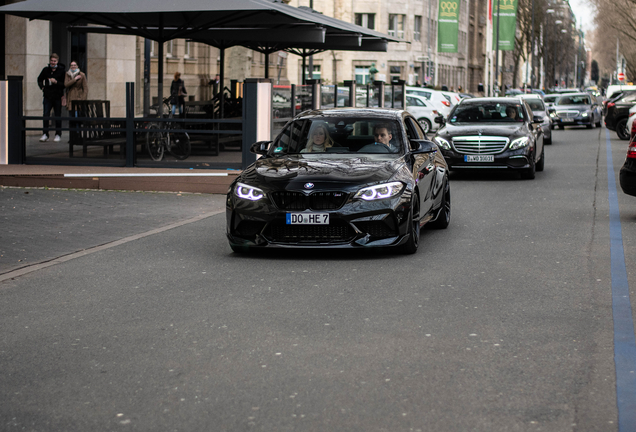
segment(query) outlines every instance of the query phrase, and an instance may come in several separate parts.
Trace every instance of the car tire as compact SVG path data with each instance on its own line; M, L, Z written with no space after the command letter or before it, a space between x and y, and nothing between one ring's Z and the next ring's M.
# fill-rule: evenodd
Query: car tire
M565 126L563 125L558 125L558 127L560 130L564 130L565 128Z
M541 172L544 170L545 160L545 153L543 149L542 152L541 156L539 160L536 164L535 167L536 171Z
M445 229L449 226L451 217L451 204L450 185L447 177L445 181L444 190L440 207L437 218L428 225L434 229Z
M421 126L425 134L427 134L431 131L432 127L432 126L429 120L425 118L420 118L419 120L418 118L418 122Z
M404 254L413 254L417 252L420 238L420 209L419 196L414 193L414 199L411 204L411 208L408 221L409 229L407 242L401 246L401 252Z
M630 133L628 132L626 127L627 123L627 119L620 119L616 124L616 132L619 139L624 140L629 140L630 136Z
M592 129L594 126L595 125L591 123L591 124L586 125L587 130L588 129Z
M602 127L601 126L601 121L599 118L599 121L594 125L598 128Z
M521 172L521 178L523 179L532 180L530 179L535 179L536 167L534 160L534 158L533 157L530 163L530 167L526 169Z

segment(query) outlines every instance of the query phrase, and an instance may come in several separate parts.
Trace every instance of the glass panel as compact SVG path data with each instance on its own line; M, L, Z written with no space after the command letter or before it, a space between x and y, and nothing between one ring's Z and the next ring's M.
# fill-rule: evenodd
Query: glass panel
M366 86L362 87L357 87L356 92L356 107L367 107L367 96L368 90Z
M335 86L331 85L322 85L321 88L321 105L320 103L321 108L335 108Z
M337 104L338 107L347 107L349 104L349 99L350 91L349 87L338 87L338 91Z
M312 101L312 85L299 85L296 87L297 101L297 109L300 104L300 109L296 112L301 112L313 108Z

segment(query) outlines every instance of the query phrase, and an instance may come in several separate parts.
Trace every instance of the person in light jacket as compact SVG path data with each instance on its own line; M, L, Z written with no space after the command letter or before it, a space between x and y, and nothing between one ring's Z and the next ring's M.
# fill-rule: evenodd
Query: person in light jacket
M88 90L87 80L85 74L81 72L76 61L71 61L69 69L66 73L64 83L66 90L66 101L70 116L78 117L77 109L73 109L72 101L83 100L87 100Z

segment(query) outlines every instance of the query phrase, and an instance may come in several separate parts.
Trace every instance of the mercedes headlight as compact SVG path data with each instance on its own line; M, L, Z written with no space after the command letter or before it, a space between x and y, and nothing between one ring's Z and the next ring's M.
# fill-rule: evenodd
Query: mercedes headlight
M581 115L582 117L586 117L588 116L588 112L586 111L587 112L582 112Z
M441 137L437 136L433 138L435 139L434 140L438 146L442 148L442 149L449 150L451 149L451 145L450 145L449 141Z
M393 197L397 195L401 192L403 188L403 184L400 182L390 182L392 183L387 183L363 188L358 191L354 197L355 198L359 198L368 201L389 198Z
M528 146L531 140L527 137L522 137L516 139L512 141L509 147L510 150L514 150L522 148Z
M258 188L241 183L237 183L234 191L236 196L242 199L245 199L253 201L257 201L264 197L264 194L262 190Z

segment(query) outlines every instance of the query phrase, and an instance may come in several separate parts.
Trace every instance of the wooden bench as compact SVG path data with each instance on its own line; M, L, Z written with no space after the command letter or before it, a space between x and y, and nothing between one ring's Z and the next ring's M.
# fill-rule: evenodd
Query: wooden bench
M125 151L126 139L123 121L111 121L110 116L110 101L104 100L84 100L80 101L72 101L69 111L72 119L72 113L77 112L77 117L82 118L91 118L96 120L89 120L69 121L70 132L69 149L69 157L73 157L74 146L82 146L83 156L87 157L87 150L88 146L103 146L103 156L106 157L114 152L114 146L119 145L119 154L121 158L125 158ZM123 129L120 131L111 131L107 129ZM78 130L74 130L77 126Z

